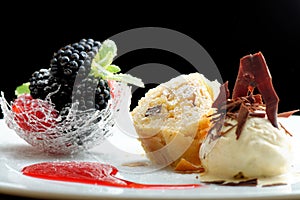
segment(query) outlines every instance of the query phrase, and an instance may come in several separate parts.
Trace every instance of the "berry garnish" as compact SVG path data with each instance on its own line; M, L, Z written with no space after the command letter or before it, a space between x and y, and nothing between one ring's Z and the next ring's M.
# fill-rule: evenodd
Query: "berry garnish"
M64 121L69 113L74 102L77 104L76 109L79 111L84 111L92 109L100 111L107 108L109 100L114 97L113 90L113 86L112 82L122 82L136 85L142 87L144 86L141 80L130 75L119 73L121 69L112 63L117 51L116 45L112 40L107 40L101 43L92 39L83 39L78 42L64 46L55 52L51 60L49 68L43 68L33 73L28 82L18 87L15 92L18 97L14 103L12 111L19 115L16 118L20 127L28 131L39 131L44 132L46 128L52 125L52 119L56 118L60 115L60 122ZM47 118L44 109L50 109L51 116ZM32 96L26 95L22 94L29 94ZM72 131L75 128L71 127ZM37 122L33 119L36 118Z
M141 87L145 86L140 79L127 74L118 73L122 70L112 63L117 51L115 43L111 40L107 40L102 43L89 39L83 39L78 42L64 46L54 53L48 68L43 68L33 73L28 82L16 88L15 93L17 97L15 101L9 104L4 97L2 92L0 96L0 103L7 125L29 144L49 153L60 154L65 154L78 152L82 150L90 148L111 135L111 131L116 122L115 119L116 115L121 109L122 101L131 97L130 88L127 84L132 84Z
M33 73L28 83L29 91L33 98L40 99L44 99L49 98L61 115L67 115L70 106L75 102L79 103L78 108L80 110L85 110L93 108L100 111L106 108L112 95L111 85L107 81L114 80L132 84L143 87L143 84L141 80L128 74L124 74L118 73L122 70L117 66L112 64L114 56L116 56L117 48L114 42L110 40L105 40L102 45L99 41L95 41L92 39L83 39L78 42L64 46L54 53L53 57L51 60L49 69L41 69Z
M15 118L14 118L16 122L19 126L21 128L25 131L36 132L45 132L46 130L55 126L56 120L58 116L58 112L55 110L53 106L46 101L45 101L38 99L33 99L31 95L29 94L22 94L16 99L14 101L12 105L12 110L15 115Z

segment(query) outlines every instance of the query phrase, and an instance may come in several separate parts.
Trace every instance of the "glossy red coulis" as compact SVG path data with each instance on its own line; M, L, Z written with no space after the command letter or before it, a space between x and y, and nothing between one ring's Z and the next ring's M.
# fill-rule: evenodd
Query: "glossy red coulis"
M117 172L118 174L118 169L108 164L104 164L95 162L79 162L72 161L68 162L44 162L31 165L27 166L22 169L22 174L33 177L52 180L82 183L116 187L128 188L147 189L186 189L200 187L200 184L176 184L172 185L158 184L145 184L137 183L121 179L116 177Z

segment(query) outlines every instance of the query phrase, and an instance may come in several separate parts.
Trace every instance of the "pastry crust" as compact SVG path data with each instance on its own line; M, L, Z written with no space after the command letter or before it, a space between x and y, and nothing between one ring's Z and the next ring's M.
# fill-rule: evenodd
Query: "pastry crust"
M205 137L210 126L209 116L212 112L211 107L214 98L213 89L208 85L209 81L200 73L190 73L192 74L178 76L165 83L161 84L155 88L149 90L140 100L137 107L134 108L131 113L135 128L138 134L142 146L145 151L148 158L154 163L159 165L170 166L177 171L198 171L202 168L199 156L199 149Z

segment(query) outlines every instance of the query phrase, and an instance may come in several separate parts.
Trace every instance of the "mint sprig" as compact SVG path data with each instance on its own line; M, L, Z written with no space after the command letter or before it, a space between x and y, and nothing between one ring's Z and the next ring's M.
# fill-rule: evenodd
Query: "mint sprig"
M29 90L30 83L28 82L26 83L24 83L16 88L15 93L15 94L17 97L23 94L30 94L30 88Z
M144 84L141 79L132 76L132 75L128 74L118 73L122 70L117 66L112 64L114 58L117 54L117 47L114 41L108 39L103 42L100 49L93 60L91 66L91 74L95 76L96 77L100 77L104 79L113 80L135 85L139 87L144 87Z

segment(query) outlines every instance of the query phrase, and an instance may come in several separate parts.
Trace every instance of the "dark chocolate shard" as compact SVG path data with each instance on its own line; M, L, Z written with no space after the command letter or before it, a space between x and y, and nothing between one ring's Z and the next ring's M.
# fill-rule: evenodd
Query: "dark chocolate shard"
M217 98L215 100L212 105L213 108L219 108L226 103L226 101L230 96L230 92L228 88L228 81L225 82L225 83L220 86L220 91Z
M247 96L249 92L253 92L254 88L256 87L262 95L263 99L266 104L266 113L269 120L274 127L278 128L277 116L279 99L274 89L272 82L272 78L266 63L264 57L261 52L259 52L253 55L247 55L240 59L240 65L238 74L233 91L232 98L236 98L240 97Z
M237 119L238 123L236 131L236 139L238 140L242 132L242 130L247 119L249 114L249 109L243 104L241 104Z

